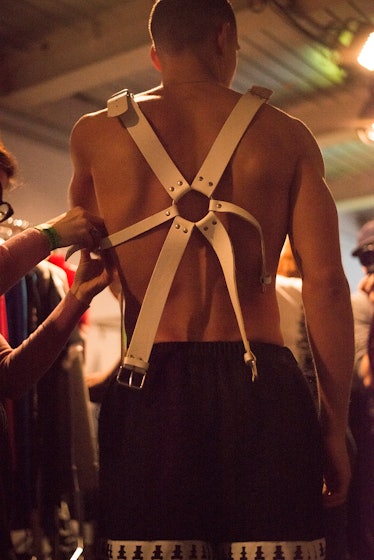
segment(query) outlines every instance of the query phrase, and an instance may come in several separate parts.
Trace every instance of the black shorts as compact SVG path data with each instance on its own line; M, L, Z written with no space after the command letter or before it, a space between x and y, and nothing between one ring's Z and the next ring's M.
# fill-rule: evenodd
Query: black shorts
M142 390L135 391L122 386L114 380L104 397L99 422L100 464L100 531L103 538L124 541L200 541L208 543L313 541L323 538L322 477L322 450L319 423L311 392L293 356L286 347L254 342L251 346L257 358L258 378L252 383L250 371L243 361L244 348L241 342L156 343L151 354L149 371Z

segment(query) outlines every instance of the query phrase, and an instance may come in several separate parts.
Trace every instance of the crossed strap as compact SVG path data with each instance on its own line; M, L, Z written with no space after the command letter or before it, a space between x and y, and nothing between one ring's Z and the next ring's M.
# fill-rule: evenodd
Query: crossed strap
M225 169L250 122L260 107L267 99L271 92L262 88L254 88L241 97L219 133L197 175L190 185L183 176L169 156L129 91L123 90L108 100L108 116L119 118L137 145L149 165L172 200L172 204L167 208L148 217L102 240L100 248L104 250L116 246L150 230L163 223L171 220L171 226L163 245L148 285L128 348L124 344L122 335L121 366L117 378L117 382L136 389L142 388L149 364L149 359L163 310L176 272L192 233L195 228L205 237L215 251L222 269L239 328L245 351L243 360L251 367L252 379L257 376L256 360L247 338L237 289L234 253L229 234L217 214L221 212L233 214L250 223L257 231L260 239L262 258L262 267L260 279L264 289L271 281L271 277L267 274L264 239L260 225L256 219L244 209L232 203L214 199L213 194ZM209 206L207 214L200 221L192 222L179 215L177 201L190 190L196 190L209 198ZM121 305L122 315L122 326L124 323L124 305Z

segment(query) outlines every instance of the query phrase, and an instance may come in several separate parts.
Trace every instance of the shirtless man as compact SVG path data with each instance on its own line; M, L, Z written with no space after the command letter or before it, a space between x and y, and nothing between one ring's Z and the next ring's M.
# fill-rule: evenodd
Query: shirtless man
M261 282L261 256L259 234L254 226L231 212L216 213L228 232L235 252L236 279L246 334L257 359L257 376L252 381L250 364L244 363L242 339L218 259L208 241L194 228L176 273L158 328L143 389L136 391L114 381L105 396L100 417L100 531L107 543L105 557L118 559L141 554L143 559L158 558L215 557L224 550L234 558L292 558L301 553L306 557L325 559L322 520L322 474L325 482L324 505L331 508L345 502L350 476L345 440L353 358L353 331L348 283L342 271L336 209L324 180L324 163L312 135L301 122L265 103L247 128L214 193L214 199L233 203L252 215L262 227L268 272L272 279L266 290ZM169 155L188 183L193 181L218 134L241 95L230 88L239 48L234 14L227 0L163 0L156 2L151 13L152 61L163 77L160 86L134 97ZM102 216L110 235L171 206L168 185L162 186L136 146L128 129L104 110L81 118L74 128L71 141L74 173L70 189L70 201ZM303 297L318 374L322 413L318 423L310 393L290 352L283 347L275 289L276 265L287 233L303 278ZM126 302L125 327L130 340L152 271L171 225L169 221L106 252L116 260ZM207 214L207 197L193 189L175 203L182 217L195 223Z

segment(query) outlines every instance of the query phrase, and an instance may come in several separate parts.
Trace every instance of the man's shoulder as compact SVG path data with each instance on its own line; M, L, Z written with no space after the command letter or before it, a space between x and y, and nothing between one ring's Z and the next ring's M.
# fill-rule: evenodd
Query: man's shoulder
M88 133L95 129L98 126L102 127L106 123L110 121L107 117L107 110L106 108L95 112L83 114L74 125L72 132L73 135Z
M107 118L107 108L104 108L98 111L87 113L80 117L80 119L76 122L79 123L84 123L95 122L99 120L102 120Z

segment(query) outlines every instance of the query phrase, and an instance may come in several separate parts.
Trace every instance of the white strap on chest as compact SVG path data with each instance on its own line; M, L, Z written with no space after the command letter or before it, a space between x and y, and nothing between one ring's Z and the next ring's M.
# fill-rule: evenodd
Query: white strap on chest
M132 137L155 174L174 202L170 207L116 233L109 236L102 241L101 249L112 247L129 240L169 220L173 220L168 234L163 245L145 294L139 315L127 351L122 351L122 365L117 379L120 383L138 389L142 387L148 366L148 362L162 313L177 269L194 228L198 229L212 246L221 265L245 349L244 359L251 367L253 380L257 374L255 357L252 352L246 335L236 282L234 253L228 233L217 215L220 211L232 213L245 220L255 227L259 234L262 254L262 264L261 281L264 287L272 280L267 274L264 241L261 228L257 220L245 210L231 203L212 199L213 192L244 133L260 106L264 103L269 95L269 90L262 90L257 93L249 92L242 96L225 123L212 146L207 157L191 185L185 179L166 152L152 128L129 93L125 91L108 101L108 116L118 116ZM190 190L196 190L210 198L208 214L196 223L182 218L178 212L177 201Z

